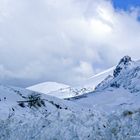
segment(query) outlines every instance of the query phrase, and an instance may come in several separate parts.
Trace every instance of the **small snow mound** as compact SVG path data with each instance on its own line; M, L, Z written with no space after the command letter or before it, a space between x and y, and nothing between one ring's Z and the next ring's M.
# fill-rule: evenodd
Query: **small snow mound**
M70 86L61 83L53 82L43 82L45 83L41 83L27 88L27 89L32 90L38 92L45 93L45 94L59 90L64 89L69 87Z

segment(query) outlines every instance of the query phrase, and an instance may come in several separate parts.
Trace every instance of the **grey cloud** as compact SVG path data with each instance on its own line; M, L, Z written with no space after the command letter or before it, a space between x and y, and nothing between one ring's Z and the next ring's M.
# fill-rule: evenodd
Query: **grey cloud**
M94 0L96 1L88 0L87 1L81 0L44 0L40 1L36 0L1 0L0 3L0 82L2 83L21 86L28 86L38 82L51 81L63 82L67 84L75 84L92 75L116 64L120 57L127 54L135 58L139 58L140 45L140 24L137 20L138 9L134 9L130 12L119 11L115 11L110 1L102 0Z

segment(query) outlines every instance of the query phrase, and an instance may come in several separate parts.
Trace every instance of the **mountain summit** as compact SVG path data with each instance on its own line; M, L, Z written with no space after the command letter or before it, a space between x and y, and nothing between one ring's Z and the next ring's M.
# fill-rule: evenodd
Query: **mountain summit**
M120 60L119 65L121 64L128 65L130 61L131 62L132 61L130 56L125 56Z
M124 56L120 61L115 70L114 71L113 76L116 77L119 75L122 70L127 68L129 64L130 65L132 62L131 57L127 56Z

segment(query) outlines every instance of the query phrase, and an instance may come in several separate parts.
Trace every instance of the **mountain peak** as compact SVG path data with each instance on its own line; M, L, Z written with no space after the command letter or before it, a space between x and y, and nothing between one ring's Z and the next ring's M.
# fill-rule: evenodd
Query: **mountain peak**
M130 56L124 56L120 61L115 70L114 71L113 76L116 77L120 74L122 70L127 68L129 64L130 65L132 61L132 60Z
M126 65L130 63L129 62L133 61L132 60L130 56L125 56L120 60L119 65L122 64Z

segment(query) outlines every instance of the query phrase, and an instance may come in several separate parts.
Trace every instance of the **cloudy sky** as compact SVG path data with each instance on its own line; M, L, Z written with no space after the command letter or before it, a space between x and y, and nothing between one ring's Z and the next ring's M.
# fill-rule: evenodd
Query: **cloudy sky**
M139 8L140 4L140 0L113 0L115 1L107 0L11 0L0 0L0 83L24 87L32 85L40 82L49 81L55 81L73 85L97 73L114 66L122 56L129 55L136 59L140 59L140 12Z

